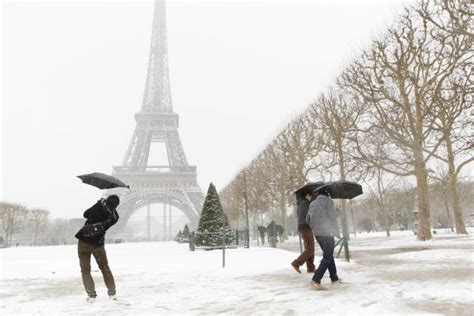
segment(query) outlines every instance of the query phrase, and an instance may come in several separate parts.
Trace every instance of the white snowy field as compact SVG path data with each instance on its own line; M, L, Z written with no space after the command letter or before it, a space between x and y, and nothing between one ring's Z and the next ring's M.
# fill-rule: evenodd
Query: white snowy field
M98 295L97 302L87 303L81 280L76 246L64 246L0 249L0 315L33 314L48 315L59 314L132 315L155 314L290 314L340 314L359 315L392 314L419 314L474 315L474 236L459 236L443 233L426 242L417 241L411 232L393 232L393 236L388 238L379 233L359 235L350 242L352 259L350 263L337 259L338 274L347 283L331 286L327 274L322 282L329 287L326 291L314 291L309 284L312 274L297 274L289 265L298 253L278 248L258 247L226 250L226 267L222 269L222 254L221 250L189 252L187 245L170 242L115 244L106 244L110 266L115 276L119 298L116 302L108 299L103 281L95 263L92 267ZM297 250L297 241L291 240L278 246ZM317 248L316 262L322 253Z

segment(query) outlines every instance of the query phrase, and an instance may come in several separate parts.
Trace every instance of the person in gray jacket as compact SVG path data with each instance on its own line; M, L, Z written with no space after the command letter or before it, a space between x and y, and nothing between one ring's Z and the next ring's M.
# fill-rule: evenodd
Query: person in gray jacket
M340 211L335 206L326 189L322 188L316 192L317 198L310 204L307 216L306 217L306 221L311 228L315 237L323 252L323 258L315 272L311 282L312 286L317 289L325 289L321 284L321 280L328 269L332 283L341 282L338 276L334 258L334 251L335 241L334 236L339 236L339 226L337 221L340 216Z

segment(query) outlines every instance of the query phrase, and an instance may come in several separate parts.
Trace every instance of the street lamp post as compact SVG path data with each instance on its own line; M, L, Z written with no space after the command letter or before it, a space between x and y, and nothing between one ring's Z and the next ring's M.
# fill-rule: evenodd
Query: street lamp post
M248 207L247 187L246 175L246 171L245 168L243 172L244 178L244 192L245 204L246 222L247 229L246 240L247 238L246 248L249 248L250 240L249 220Z

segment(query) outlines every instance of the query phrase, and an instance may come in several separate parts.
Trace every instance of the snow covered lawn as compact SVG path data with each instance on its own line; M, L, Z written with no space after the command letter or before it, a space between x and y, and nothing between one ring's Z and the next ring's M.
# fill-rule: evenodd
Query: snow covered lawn
M337 260L339 275L348 283L331 286L326 274L324 281L330 290L324 291L312 290L309 284L312 274L297 274L288 264L298 255L288 250L260 247L226 250L226 267L222 269L222 252L218 250L189 252L187 245L172 242L113 244L106 244L110 265L116 280L119 298L116 302L108 299L100 272L93 262L93 275L99 297L95 303L86 302L80 275L76 246L66 246L0 249L0 314L98 314L102 315L129 314L214 314L218 313L241 314L352 314L369 315L384 313L400 314L413 313L434 313L454 315L471 315L474 308L474 237L470 236L457 236L450 234L438 234L429 242L416 241L411 232L399 232L388 238L380 234L365 234L351 240L352 261L348 264L341 259ZM291 240L279 246L289 249L297 250L297 241ZM320 254L319 248L316 253L318 262Z

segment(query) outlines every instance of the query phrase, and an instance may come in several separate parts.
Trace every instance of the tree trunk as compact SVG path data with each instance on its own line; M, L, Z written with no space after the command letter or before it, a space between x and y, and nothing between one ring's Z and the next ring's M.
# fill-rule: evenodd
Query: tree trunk
M388 237L392 236L390 234L390 229L389 220L387 212L387 211L384 207L383 213L384 211L384 224L387 238Z
M430 215L428 193L428 184L426 167L421 152L417 152L419 153L415 153L416 157L416 161L418 168L415 169L416 175L417 184L418 206L418 220L419 224L418 228L417 237L420 240L428 240L432 238L431 232Z
M34 235L33 246L36 246L37 244L37 239L39 228L39 224L36 224L35 227Z
M461 207L460 208L459 196L457 188L457 177L454 162L454 156L451 143L449 139L449 133L446 139L446 144L448 156L448 163L449 185L451 193L452 203L453 208L455 225L457 234L467 234L467 233L463 219Z
M7 247L11 247L12 245L12 240L13 230L11 226L9 226L7 237L8 239L8 243Z
M287 219L287 215L286 198L284 193L282 193L281 196L280 200L280 204L282 219L282 225L284 229L283 236L283 237L286 241L288 234Z
M447 188L446 188L445 184L443 184L443 188L444 192L443 193L444 199L443 199L445 206L447 216L449 225L452 233L453 232L454 232L453 226L451 218L450 211L449 207L447 194L446 192Z
M390 231L389 218L387 210L385 204L386 198L385 189L383 186L382 172L379 168L377 176L377 187L378 193L379 205L381 212L382 212L381 217L383 221L383 226L386 232L387 237L390 237Z
M339 168L340 176L341 180L346 180L344 154L342 146L342 137L341 135L337 135L334 137L337 144L338 152ZM343 235L348 239L346 240L350 240L350 236L348 232L348 227L346 207L346 201L345 199L341 200L342 223Z
M388 213L386 209L384 201L385 197L383 196L379 193L380 194L379 198L380 200L379 207L380 209L383 228L385 229L386 235L388 237L390 237L390 227L389 222Z
M7 247L11 247L12 241L13 230L12 226L12 220L10 219L8 219L7 236L6 234L7 243Z

